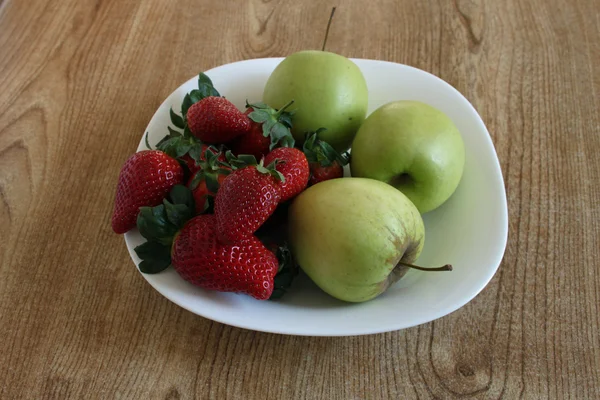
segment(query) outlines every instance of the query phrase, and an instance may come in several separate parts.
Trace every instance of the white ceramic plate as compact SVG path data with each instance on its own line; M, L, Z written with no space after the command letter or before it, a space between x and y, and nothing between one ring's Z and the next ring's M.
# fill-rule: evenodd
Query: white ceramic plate
M344 303L325 294L303 274L298 277L289 292L279 301L258 301L248 296L203 290L183 281L172 268L155 275L142 275L154 288L171 301L196 314L225 324L254 330L284 334L324 336L341 336L370 334L396 330L428 322L453 312L471 300L486 286L498 268L505 250L508 227L507 205L502 173L489 133L475 109L458 91L437 77L416 68L389 62L353 59L363 72L369 88L369 113L387 102L404 99L419 100L445 111L456 124L463 136L466 148L465 171L459 187L450 199L438 209L425 215L426 239L423 252L418 261L422 266L438 266L451 262L455 271L447 273L429 273L412 270L392 288L374 300L359 304ZM260 101L264 85L281 58L247 60L225 65L206 71L217 89L240 108L244 109L245 101ZM184 94L197 87L196 76L173 92L158 109L147 128L152 146L165 135L170 122L169 108L179 111ZM135 229L125 235L127 247L136 266L140 261L132 249L144 241ZM145 148L142 137L138 151Z

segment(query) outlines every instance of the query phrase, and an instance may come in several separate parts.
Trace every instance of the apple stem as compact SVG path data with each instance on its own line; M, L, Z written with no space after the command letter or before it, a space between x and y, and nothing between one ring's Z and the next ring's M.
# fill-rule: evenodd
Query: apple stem
M400 261L398 264L411 268L424 271L452 271L453 269L452 265L448 264L435 268L426 268L411 264L403 262Z
M332 21L336 8L337 7L333 7L329 18L326 30L325 36L322 47L322 51L325 51L326 44L328 37L329 32Z

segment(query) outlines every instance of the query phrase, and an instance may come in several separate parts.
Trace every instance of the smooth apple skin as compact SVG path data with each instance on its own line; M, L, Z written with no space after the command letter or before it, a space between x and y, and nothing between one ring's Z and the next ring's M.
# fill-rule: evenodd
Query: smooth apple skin
M339 151L347 150L366 116L368 104L368 91L365 79L357 65L347 58L334 53L314 50L307 50L291 54L282 61L271 74L265 86L263 97L264 102L274 108L280 108L293 99L295 103L288 109L295 110L292 132L295 139L301 143L304 139L305 132L314 131L324 126L328 130L320 134L320 138L326 141Z
M325 292L338 299L350 302L363 302L374 298L382 293L403 274L404 268L397 266L399 260L411 263L416 260L422 251L425 235L423 221L419 212L408 198L391 186L376 180L361 178L339 178L316 184L297 196L290 207L288 216L290 245L297 262L307 275Z
M351 176L371 178L389 183L405 194L417 207L421 213L426 213L440 206L454 193L462 177L465 159L465 149L461 134L450 118L438 109L418 101L397 101L383 105L372 113L365 121L359 130L352 144Z

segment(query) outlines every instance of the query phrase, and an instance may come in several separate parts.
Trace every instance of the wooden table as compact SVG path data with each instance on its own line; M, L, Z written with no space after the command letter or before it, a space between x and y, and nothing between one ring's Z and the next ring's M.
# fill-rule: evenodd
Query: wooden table
M346 399L453 398L600 399L600 222L600 5L597 0L467 1L266 1L0 0L0 399L132 398L139 399ZM121 164L131 154L155 109L176 86L201 71L235 60L284 55L305 48L320 48L331 6L338 6L327 49L351 57L391 60L424 69L451 83L474 104L490 130L504 172L510 212L509 242L501 267L487 288L465 307L440 320L407 330L370 336L342 338L288 337L233 328L198 317L166 300L142 279L132 264L121 237L111 233L110 222L115 183Z

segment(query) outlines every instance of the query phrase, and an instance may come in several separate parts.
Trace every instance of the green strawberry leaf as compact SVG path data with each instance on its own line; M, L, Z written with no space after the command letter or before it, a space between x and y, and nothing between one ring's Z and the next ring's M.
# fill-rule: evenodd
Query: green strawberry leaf
M198 101L206 97L213 96L220 97L220 93L215 89L213 84L209 77L202 73L200 75L199 73L198 87L196 95L200 97Z
M279 263L279 269L274 279L274 290L269 300L279 299L288 291L291 286L293 281L299 272L299 269L293 258L292 254L288 247L287 243L284 242L281 246L279 246L276 253Z
M341 154L337 151L330 145L326 142L322 140L319 140L319 145L322 151L326 158L330 162L329 165L334 161L338 161L341 166L348 164L349 159L347 155L348 153ZM322 166L324 164L321 162Z
M254 155L245 154L241 154L238 156L238 160L242 161L246 166L251 165L257 165L258 163Z
M167 129L169 133L166 135L161 139L159 141L156 145L156 149L162 150L161 147L164 143L171 139L179 137L182 137L182 133L177 130L174 129L167 125Z
M190 136L185 137L179 132L174 130L169 127L169 135L165 136L157 145L157 149L162 151L174 158L180 158L189 153L194 149L194 151L201 151L201 142L197 138ZM184 159L179 161L184 165L185 165ZM200 149L196 149L198 146Z
M167 218L177 229L181 229L186 222L192 218L192 209L188 208L186 204L173 204L165 199L163 203L165 207Z
M272 176L277 180L283 183L285 182L285 178L283 174L281 172L276 169L276 165L280 163L280 159L275 159L275 160L271 162L268 166L264 166L263 164L263 160L262 159L258 165L256 165L256 169L261 173L266 174L268 174Z
M262 126L263 130L263 134L266 138L267 137L270 135L273 128L277 123L277 121L272 119L268 119L268 120L264 122Z
M198 76L198 85L199 87L204 85L213 86L212 80L206 74L202 72L200 72Z
M211 79L205 74L201 72L199 75L198 80L198 87L200 91L207 94L205 97L212 96L220 97L220 93L215 89Z
M189 187L192 191L196 190L198 186L201 182L205 180L205 175L204 171L200 170L195 174L190 183Z
M220 97L219 93L214 87L210 86L200 86L198 90L199 97L200 96L201 96L200 100L204 98L213 96L216 97Z
M180 127L175 121L173 121L174 125L183 129L187 128L187 112L192 105L209 96L214 96L218 97L220 96L219 92L215 89L211 80L207 75L201 72L198 77L198 89L194 89L187 93L183 99L181 109L182 119L182 123Z
M166 245L170 245L178 229L168 219L164 204L154 207L141 207L137 219L137 226L140 233L143 237L150 241L154 241Z
M169 196L172 202L166 199L163 200L163 204L153 207L141 207L137 219L137 226L141 235L149 241L157 242L166 246L170 246L176 233L188 220L192 218L195 204L192 193L188 188L182 185L175 185L171 190Z
M196 141L191 147L189 151L189 155L196 163L197 164L201 162L202 146L202 144L198 141Z
M167 135L166 135L162 138L159 141L156 146L158 150L159 148L160 150L160 146L166 141L172 137L173 136L169 134Z
M231 151L232 150L227 150L225 154L225 157L227 162L234 170L240 168L240 162L237 158Z
M151 274L155 274L161 272L171 265L170 247L154 242L148 241L134 248L134 250L140 259L142 260L139 265L139 268L142 273Z
M229 167L234 170L243 168L249 166L254 166L259 165L254 155L244 154L240 154L236 157L230 150L227 150L225 154L226 159L226 163L219 162L220 167Z
M154 259L142 260L138 266L141 272L147 274L153 274L160 273L171 265L171 260L170 255L168 258L158 259ZM151 243L150 241L146 243Z
M205 154L205 159L209 167L209 168L214 169L216 165L216 162L218 158L218 154L216 154L212 151L209 149L207 149L204 154Z
M271 150L278 146L283 147L294 147L295 143L294 139L290 132L289 128L280 123L275 123L271 129L270 133L271 139L270 150Z
M188 153L188 151L192 148L192 144L188 142L185 142L181 141L176 144L174 152L175 152L175 157L181 157Z
M172 203L166 199L163 199L163 205L165 206L165 210L167 214L167 219L173 224L179 228L181 228L185 222L191 218L191 213L187 204L176 204Z
M203 92L197 89L193 89L189 94L189 95L193 105L194 104L198 102L204 98L207 97Z
M270 115L267 111L261 110L256 110L251 112L248 116L252 121L259 123L263 123L268 120L270 119Z
M194 137L189 129L188 125L186 123L186 125L183 132L183 137L189 139Z
M191 100L190 94L186 94L183 100L182 105L181 114L183 115L184 121L187 121L187 112L189 108L193 103L192 98Z
M254 110L247 116L253 121L257 123L262 123L262 128L264 137L271 137L270 149L277 147L294 147L295 142L290 130L292 126L292 118L293 112L285 111L293 102L293 100L278 110L272 108L263 103L258 103L250 104L246 101L246 107Z
M216 194L220 186L216 177L214 174L206 174L205 178L206 184L206 186L209 192Z
M286 126L290 129L292 128L292 117L293 113L289 112L283 112L279 118L279 122Z
M170 156L176 158L174 157L178 157L177 152L177 148L180 141L180 137L174 136L176 137L171 137L166 140L158 145L157 146L158 149L166 153Z
M171 107L170 110L170 118L172 123L178 128L183 129L185 124L183 118L175 113Z
M256 168L260 173L265 174L270 174L270 170L266 167L260 164L256 166Z
M318 162L318 155L315 149L315 143L317 135L314 133L305 133L305 139L303 145L303 151L309 163Z
M191 190L183 185L180 184L173 186L169 194L169 197L172 203L176 205L184 205L191 210L195 209L195 204L193 194Z
M303 145L303 151L305 154L309 163L317 162L324 167L331 166L336 160L342 167L349 163L349 157L347 153L341 154L325 141L318 138L319 134L326 130L325 128L320 128L316 131L306 133L305 137L305 141Z
M268 105L263 102L258 102L250 104L246 99L246 108L261 109L266 109L270 108Z
M167 128L169 132L168 138L169 137L177 137L182 136L182 133L174 129L169 126Z
M140 272L151 274L161 272L171 264L170 250L174 237L187 221L193 217L194 201L191 191L183 185L174 185L169 195L173 203L165 199L162 204L155 207L141 207L137 220L137 226L141 235L149 241L133 249L141 260L139 266Z
M279 181L283 183L285 183L285 179L284 175L280 172L281 171L275 170L276 176Z
M161 145L160 150L164 152L170 156L171 157L175 157L174 144L173 142L168 142L168 141Z

